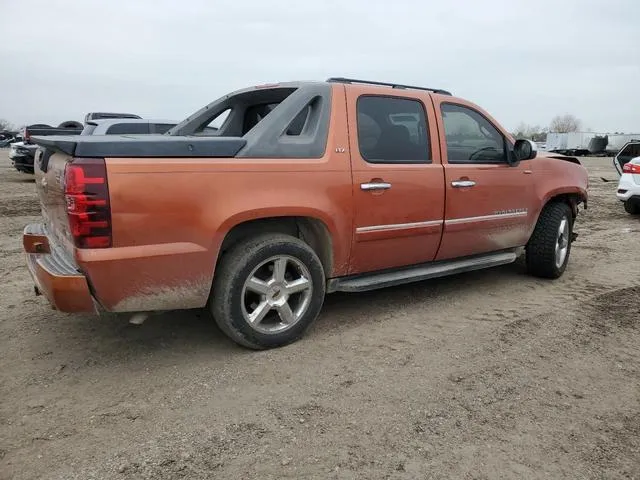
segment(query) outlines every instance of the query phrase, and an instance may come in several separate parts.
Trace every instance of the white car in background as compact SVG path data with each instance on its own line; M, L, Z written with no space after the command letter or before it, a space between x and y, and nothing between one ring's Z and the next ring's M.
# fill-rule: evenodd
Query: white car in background
M164 134L179 122L171 120L149 119L125 118L110 118L106 119L87 120L81 135L112 135L135 134Z
M623 202L625 210L628 214L640 215L640 141L633 141L626 144L614 158L614 166L621 175L618 185L617 192L617 198Z

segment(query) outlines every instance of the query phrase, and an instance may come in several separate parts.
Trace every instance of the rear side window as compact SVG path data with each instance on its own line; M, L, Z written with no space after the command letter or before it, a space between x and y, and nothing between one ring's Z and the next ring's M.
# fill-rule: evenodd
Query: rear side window
M297 136L301 135L304 128L306 126L312 112L312 105L307 105L294 119L288 127L286 131L286 135L291 136Z
M142 123L120 123L110 126L106 132L107 135L120 134L149 134L149 124L146 122Z
M478 112L465 106L446 103L441 105L446 141L448 163L507 163L507 157L504 138L497 128Z
M368 163L430 163L430 150L425 112L422 103L418 101L404 98L379 96L361 96L357 102L357 120L359 149L362 156Z
M244 115L242 135L245 135L249 131L271 112L275 108L277 107L278 103L271 103L267 104L259 104L253 105L247 108Z
M173 127L176 125L174 124L153 124L152 123L151 128L152 133L160 134L164 134L165 133Z
M619 155L625 156L633 158L640 156L640 143L634 143L630 144L619 153Z

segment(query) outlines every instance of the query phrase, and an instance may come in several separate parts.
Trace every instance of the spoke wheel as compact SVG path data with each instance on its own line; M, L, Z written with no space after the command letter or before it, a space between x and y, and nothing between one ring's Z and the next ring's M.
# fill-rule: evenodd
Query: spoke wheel
M310 272L304 264L294 257L282 255L269 258L253 270L245 282L242 294L243 299L242 312L245 319L255 330L264 333L274 333L285 330L296 324L308 309L313 291L313 285Z
M570 241L569 230L569 221L567 218L563 218L558 228L558 233L556 242L555 253L555 264L558 269L564 264L567 254Z
M319 315L324 300L326 281L323 265L314 250L306 243L295 237L282 234L263 234L237 243L222 256L215 270L210 302L211 311L216 322L222 331L239 345L254 349L263 349L283 346L298 340Z

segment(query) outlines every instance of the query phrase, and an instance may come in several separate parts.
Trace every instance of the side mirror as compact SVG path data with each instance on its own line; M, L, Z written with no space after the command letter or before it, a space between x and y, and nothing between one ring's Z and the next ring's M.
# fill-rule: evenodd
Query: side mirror
M536 157L537 153L537 146L534 141L523 139L517 139L514 145L513 154L517 163L518 162L526 160L530 160Z

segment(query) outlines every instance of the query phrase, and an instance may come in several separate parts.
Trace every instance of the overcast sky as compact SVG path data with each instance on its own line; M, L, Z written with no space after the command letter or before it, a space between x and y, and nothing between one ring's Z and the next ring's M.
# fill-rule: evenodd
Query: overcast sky
M88 111L120 111L179 120L228 91L258 83L346 76L444 88L483 106L510 130L522 121L546 126L555 114L573 113L594 131L640 132L640 0L477 0L341 0L107 0L0 0L0 117L15 123L58 123L65 120L80 120Z

